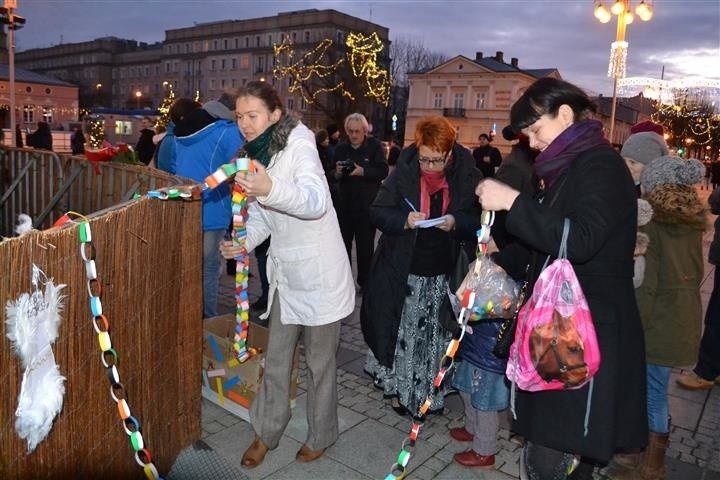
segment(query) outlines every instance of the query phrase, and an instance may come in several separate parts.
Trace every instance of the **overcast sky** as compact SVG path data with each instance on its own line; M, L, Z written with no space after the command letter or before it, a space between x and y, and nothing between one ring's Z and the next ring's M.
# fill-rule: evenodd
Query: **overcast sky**
M564 78L596 93L612 94L612 80L606 76L611 41L615 39L616 20L601 25L593 16L593 2L589 0L379 1L293 1L145 0L18 0L17 13L26 17L27 25L17 32L16 46L18 50L91 40L103 36L114 36L152 43L164 40L165 30L190 26L197 22L243 19L274 15L279 12L310 8L335 9L389 28L391 40L401 37L420 40L430 49L450 56L461 55L474 58L476 51L481 51L487 56L503 50L506 62L517 56L521 68L557 68ZM636 15L634 24L628 26L628 76L647 76L659 78L664 65L666 80L700 76L720 79L720 0L654 0L655 14L649 22L642 22ZM632 0L633 8L640 0Z

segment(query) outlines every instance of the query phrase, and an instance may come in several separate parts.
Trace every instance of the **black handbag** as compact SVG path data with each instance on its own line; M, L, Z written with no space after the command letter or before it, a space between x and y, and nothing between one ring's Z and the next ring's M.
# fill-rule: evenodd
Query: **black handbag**
M465 246L465 242L461 241L459 244L459 249L457 259L452 270L448 275L448 289L453 293L459 288L469 271L470 260ZM440 317L440 324L447 330L454 332L458 325L449 300L448 296L446 295L441 308Z

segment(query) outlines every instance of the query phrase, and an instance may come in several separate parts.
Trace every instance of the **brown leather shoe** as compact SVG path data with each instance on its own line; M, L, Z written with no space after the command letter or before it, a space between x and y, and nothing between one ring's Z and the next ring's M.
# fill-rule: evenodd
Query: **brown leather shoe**
M477 453L471 449L464 452L458 453L453 456L454 461L466 467L489 469L494 468L495 463L495 459L494 455L485 456Z
M712 380L707 380L700 377L693 373L689 375L687 374L682 376L675 381L681 387L690 390L709 390L713 388L716 382Z
M474 436L463 427L456 427L458 428L453 428L449 430L450 436L457 441L464 442L469 442L473 440Z
M307 445L303 444L299 451L298 451L296 455L296 459L301 462L310 462L315 460L324 454L325 448L317 450L311 450Z
M241 462L242 466L246 468L254 468L262 463L266 454L269 449L262 441L259 437L256 436L253 442L243 455Z

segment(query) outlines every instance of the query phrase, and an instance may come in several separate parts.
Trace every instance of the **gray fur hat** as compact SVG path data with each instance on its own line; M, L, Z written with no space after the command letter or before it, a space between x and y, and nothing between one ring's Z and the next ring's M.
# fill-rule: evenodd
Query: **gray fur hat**
M701 162L695 159L690 159L684 160L678 157L668 156L663 156L651 162L643 171L641 175L640 180L642 186L646 192L651 192L657 185L666 184L693 185L700 182L704 176L705 168Z
M629 158L646 166L655 159L669 154L669 150L663 137L653 132L641 132L630 135L625 142L620 152L623 157Z

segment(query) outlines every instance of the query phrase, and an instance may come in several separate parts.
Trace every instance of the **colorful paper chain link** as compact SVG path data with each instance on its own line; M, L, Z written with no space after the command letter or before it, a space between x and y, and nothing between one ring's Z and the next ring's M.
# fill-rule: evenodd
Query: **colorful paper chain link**
M55 225L59 226L71 220L70 214L83 219L78 225L80 244L80 255L85 264L90 310L92 315L91 322L96 333L101 352L100 359L106 370L106 374L110 383L110 396L116 403L123 428L129 438L130 443L135 454L135 460L143 469L146 476L149 480L161 479L157 469L153 463L151 453L146 449L139 421L132 414L126 399L124 387L120 380L119 372L117 368L118 360L118 355L112 344L109 333L109 321L103 313L101 300L102 292L102 284L98 278L95 262L96 251L92 239L92 235L89 220L85 217L74 212L69 212L60 218Z
M241 253L236 257L235 293L236 301L236 323L233 347L233 353L238 362L242 363L251 358L247 346L249 311L248 286L249 268L249 256L245 248L246 237L247 204L248 198L246 193L238 183L233 182L232 201L232 220L233 226L232 239L233 245L242 247ZM229 163L223 165L204 180L208 188L214 189L237 173L253 172L254 168L248 157L240 157Z
M434 398L438 393L444 377L454 364L454 357L465 334L467 325L475 299L475 292L467 288L463 293L461 301L462 308L457 318L459 327L454 333L445 353L440 360L440 368L433 382L432 390L413 418L409 435L403 441L400 452L397 458L385 480L403 480L407 473L407 466L413 453L419 432L426 419L427 413ZM487 244L490 239L490 231L495 216L493 211L483 211L481 218L481 229L477 231L478 245L477 254L478 259L487 252ZM480 263L476 261L476 268Z

